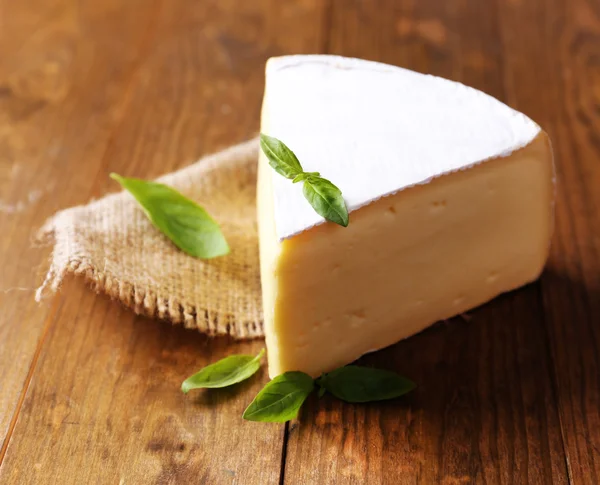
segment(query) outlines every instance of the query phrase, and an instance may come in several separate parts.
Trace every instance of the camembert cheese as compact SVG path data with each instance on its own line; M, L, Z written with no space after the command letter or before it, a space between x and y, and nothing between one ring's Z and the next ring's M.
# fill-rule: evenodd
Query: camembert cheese
M553 168L551 147L547 136L535 122L482 92L451 81L373 62L330 56L291 56L271 59L267 65L261 131L284 142L297 156L306 171L316 171L340 187L351 217L347 228L323 220L303 197L302 188L274 172L261 152L258 181L258 214L265 329L271 377L290 370L301 370L314 376L349 363L368 352L384 347L419 332L437 321L457 315L538 278L547 258L553 218Z

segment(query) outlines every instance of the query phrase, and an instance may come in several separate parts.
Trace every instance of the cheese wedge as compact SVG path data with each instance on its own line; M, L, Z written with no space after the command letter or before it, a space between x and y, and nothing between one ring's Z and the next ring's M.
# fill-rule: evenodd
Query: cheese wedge
M439 320L454 316L538 278L547 258L553 218L553 166L549 137L533 121L482 92L451 81L369 61L328 56L291 56L271 59L267 65L261 132L282 140L297 156L306 171L317 171L341 188L351 219L347 228L323 220L302 196L302 188L274 172L261 152L258 171L258 214L265 329L271 378L286 371L301 370L314 376L349 363L363 355L413 335Z

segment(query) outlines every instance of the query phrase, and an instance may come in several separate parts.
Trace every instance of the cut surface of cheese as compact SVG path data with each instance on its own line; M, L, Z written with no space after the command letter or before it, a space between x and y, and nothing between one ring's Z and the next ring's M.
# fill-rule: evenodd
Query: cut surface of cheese
M295 152L306 171L318 171L341 189L351 215L347 229L322 220L303 197L300 184L293 184L272 170L262 152L258 163L258 213L265 330L271 377L295 369L316 376L416 333L439 320L457 315L537 278L546 262L552 227L553 189L552 153L547 135L532 120L481 92L450 81L368 61L327 56L292 56L268 61L261 131L282 140Z

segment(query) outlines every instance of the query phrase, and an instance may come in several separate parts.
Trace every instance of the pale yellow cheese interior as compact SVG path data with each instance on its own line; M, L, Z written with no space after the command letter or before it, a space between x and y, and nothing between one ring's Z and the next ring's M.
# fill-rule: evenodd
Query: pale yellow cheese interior
M315 376L351 362L365 353L387 346L421 331L437 321L454 316L486 302L500 294L535 280L541 272L547 258L552 227L553 173L551 151L547 135L541 132L529 145L507 156L475 165L470 168L441 176L426 184L412 187L378 200L351 213L348 228L329 223L314 227L279 243L274 226L271 167L262 153L259 162L258 199L261 268L266 338L271 378L285 371L300 370Z

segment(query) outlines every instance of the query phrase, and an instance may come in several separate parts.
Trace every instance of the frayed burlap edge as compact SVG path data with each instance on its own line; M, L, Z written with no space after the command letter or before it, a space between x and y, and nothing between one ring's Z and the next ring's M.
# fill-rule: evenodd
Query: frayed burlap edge
M87 205L64 210L51 217L38 232L37 239L42 245L52 245L49 268L41 285L37 290L35 297L38 302L59 290L66 276L71 275L82 277L96 292L108 295L139 315L166 320L174 324L181 324L187 328L193 328L211 336L227 335L236 339L248 339L264 337L260 299L253 297L250 305L244 304L244 309L235 313L221 310L213 311L208 308L202 308L167 293L159 292L129 282L107 270L100 270L81 248L76 248L69 230L77 224L75 215L80 211L93 211L104 202L121 203L120 199L128 196L122 193L110 195ZM248 181L254 184L258 142L254 139L204 158L192 166L162 177L157 180L179 189L190 181L207 179L207 172L213 174L221 170L227 170L235 174L245 171L249 172ZM163 250L173 251L171 243L166 241ZM156 231L143 217L149 231ZM252 262L252 270L257 272L257 263ZM186 255L187 262L198 261ZM214 218L221 221L217 213ZM253 293L257 292L253 285ZM186 190L180 190L186 195Z

